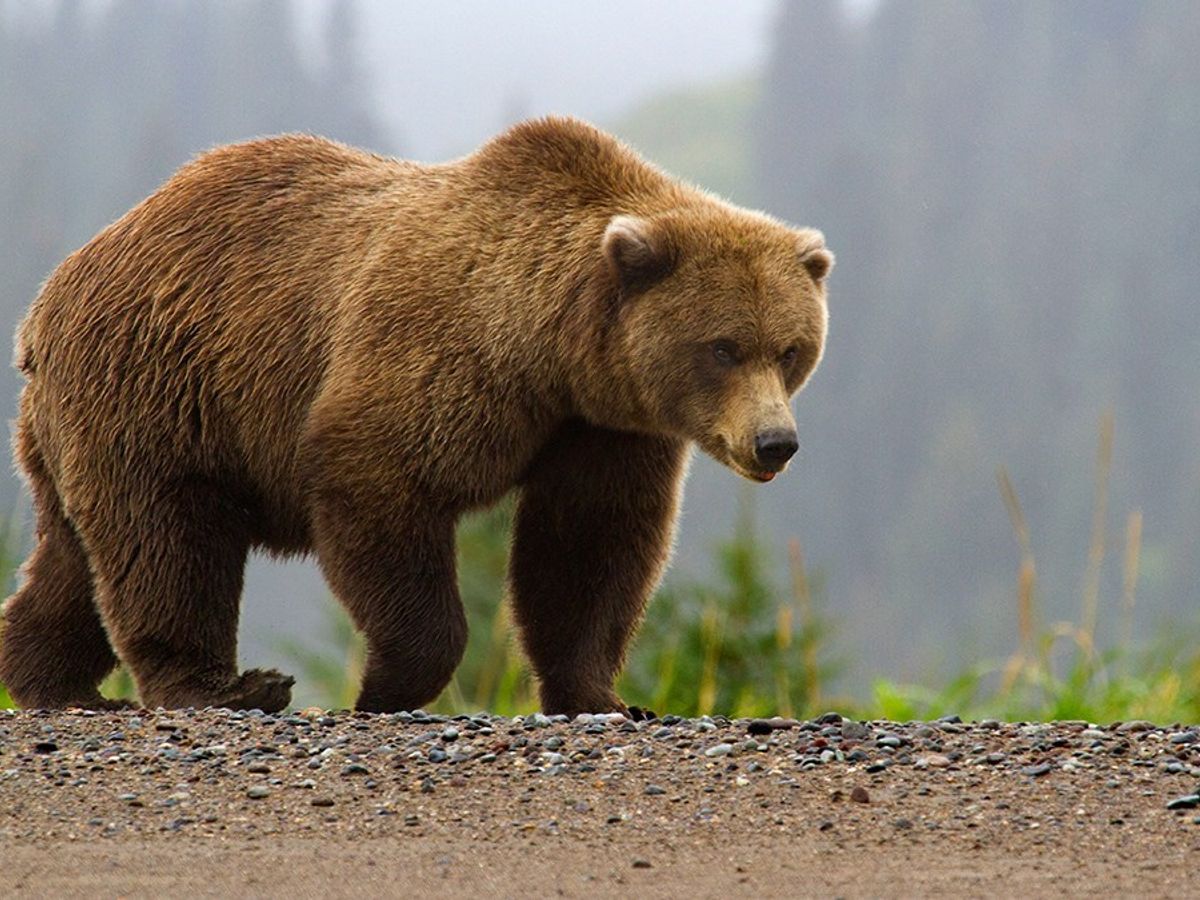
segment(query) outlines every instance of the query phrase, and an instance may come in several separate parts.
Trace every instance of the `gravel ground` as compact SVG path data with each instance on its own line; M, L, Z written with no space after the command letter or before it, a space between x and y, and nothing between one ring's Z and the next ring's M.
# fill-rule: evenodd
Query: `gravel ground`
M664 718L636 723L618 715L576 718L350 714L311 710L280 716L224 711L0 712L0 847L6 896L405 896L414 894L711 896L744 893L781 896L1046 895L1067 893L1184 895L1200 889L1200 727L1064 722L1050 724L854 722L832 713L813 721Z

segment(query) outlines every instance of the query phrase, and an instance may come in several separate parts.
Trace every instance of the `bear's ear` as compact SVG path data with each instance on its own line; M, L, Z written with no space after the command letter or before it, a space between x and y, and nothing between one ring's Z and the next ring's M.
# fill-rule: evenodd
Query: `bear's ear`
M630 291L644 289L669 273L674 263L674 254L662 227L646 219L628 215L616 215L609 223L602 238L602 247L605 258L623 290Z
M833 267L835 260L834 256L825 245L824 235L819 231L807 229L799 232L797 244L799 259L813 279L819 284L825 280Z

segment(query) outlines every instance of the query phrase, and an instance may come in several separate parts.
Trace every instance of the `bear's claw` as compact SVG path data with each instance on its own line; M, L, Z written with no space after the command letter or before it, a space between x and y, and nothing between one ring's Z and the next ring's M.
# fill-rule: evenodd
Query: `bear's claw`
M274 669L265 670L251 669L243 673L224 694L211 705L215 706L241 710L258 709L268 713L280 712L290 703L291 689L296 680L291 676L283 674Z

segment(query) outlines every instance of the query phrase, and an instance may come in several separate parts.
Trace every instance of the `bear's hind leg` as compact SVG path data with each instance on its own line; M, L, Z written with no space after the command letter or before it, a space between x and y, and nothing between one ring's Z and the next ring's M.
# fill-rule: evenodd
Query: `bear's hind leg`
M238 676L236 654L237 627L244 568L250 544L242 507L207 481L195 478L152 493L155 502L142 507L130 502L106 504L108 517L91 522L82 530L96 571L100 610L119 655L134 675L143 706L171 708L208 706L277 711L288 705L293 679L272 670L251 670ZM121 523L113 510L141 509L136 518ZM134 497L149 494L143 487Z
M5 603L3 632L0 636L0 680L16 703L25 708L58 708L75 707L106 709L128 706L125 702L105 700L98 692L98 684L117 664L93 601L91 576L79 541L67 525L57 526L44 530L27 564L25 584Z
M3 627L0 633L0 679L16 702L26 708L62 708L66 707L113 708L128 704L102 699L97 685L117 664L94 601L92 575L77 533L64 515L58 494L28 422L19 420L15 447L17 459L28 476L37 520L36 546L25 566L25 581L19 590L3 604Z
M624 662L626 650L667 561L674 528L685 450L681 442L575 424L565 426L540 454L522 488L516 517L509 577L510 596L525 648L539 677L542 708L548 715L627 710L612 686Z

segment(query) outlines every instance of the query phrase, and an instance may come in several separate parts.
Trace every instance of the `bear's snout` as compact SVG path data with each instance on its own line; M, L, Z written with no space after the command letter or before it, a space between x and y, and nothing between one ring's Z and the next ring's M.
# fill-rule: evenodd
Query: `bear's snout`
M769 471L774 472L780 471L797 451L799 446L796 432L792 429L775 428L757 434L754 441L755 458L760 466Z

